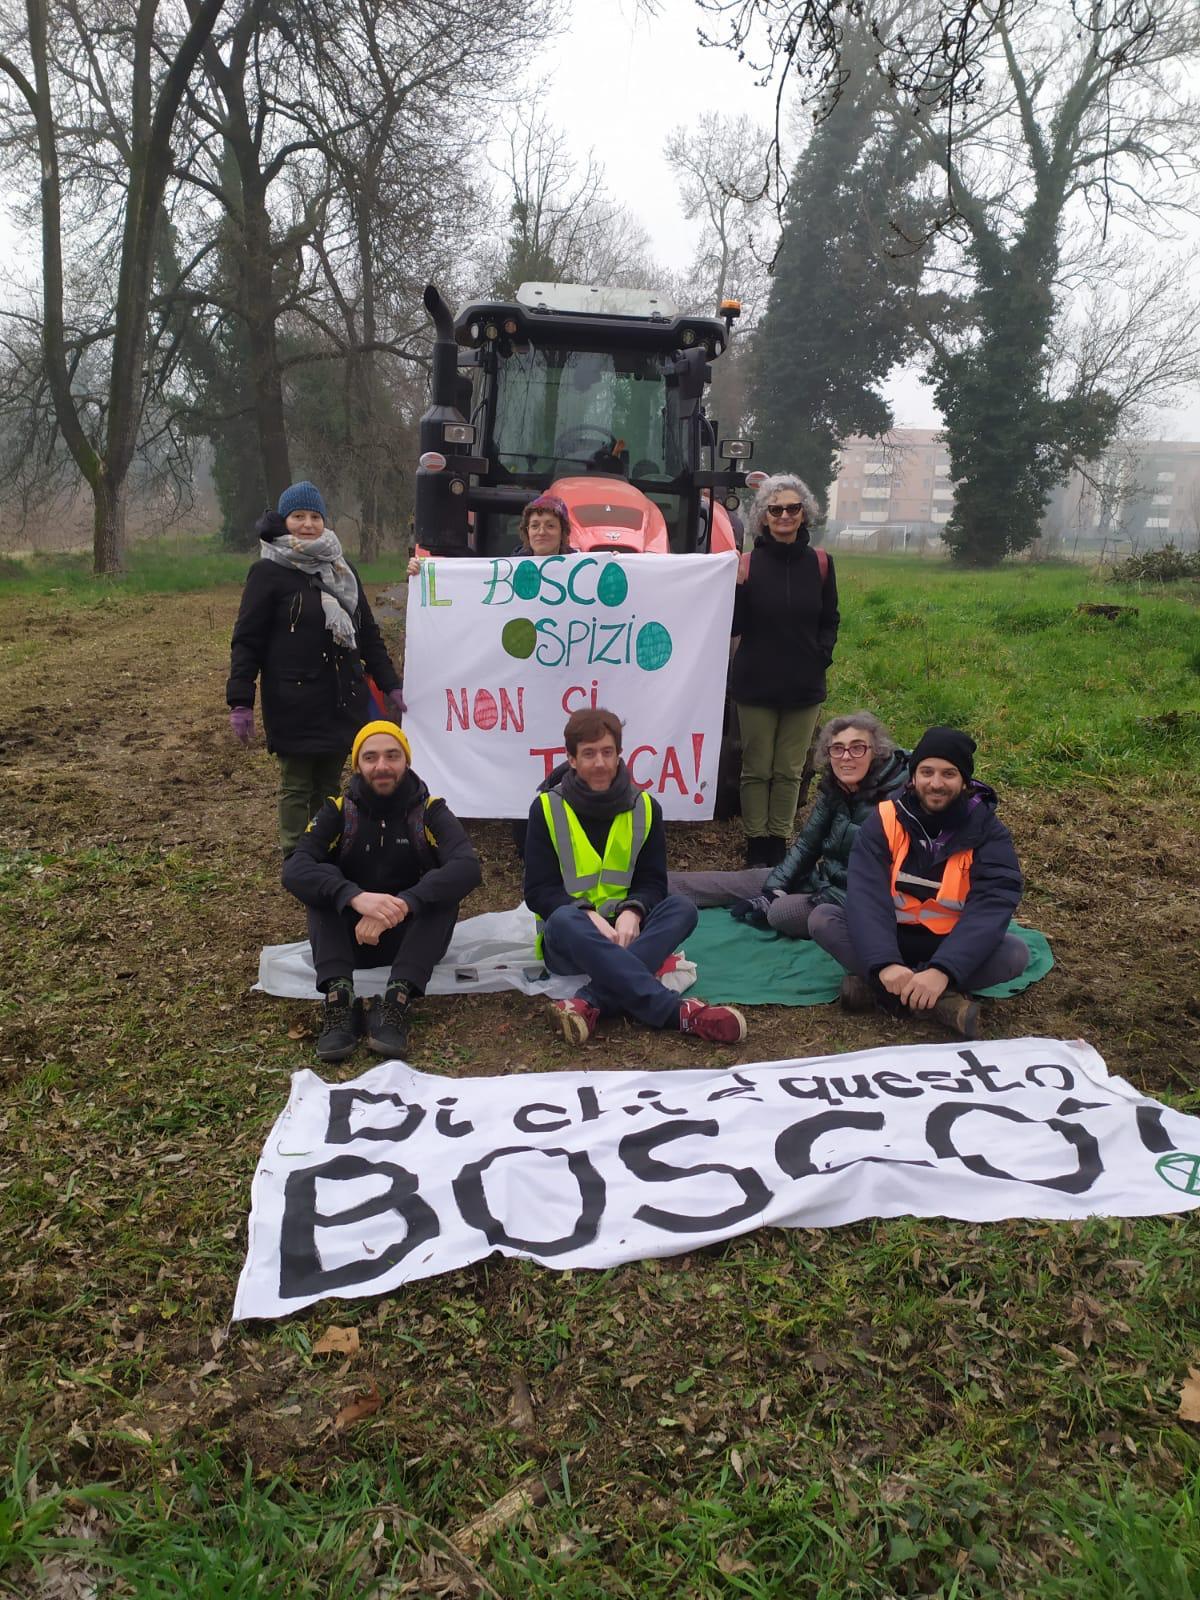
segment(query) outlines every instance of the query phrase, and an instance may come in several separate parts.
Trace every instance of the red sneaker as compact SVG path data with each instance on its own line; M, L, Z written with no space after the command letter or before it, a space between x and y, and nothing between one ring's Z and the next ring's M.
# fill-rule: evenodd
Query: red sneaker
M574 1045L583 1045L595 1034L600 1018L600 1011L577 997L550 1001L550 1014L554 1025L568 1043Z
M681 1003L679 1014L679 1032L717 1043L734 1044L746 1039L748 1029L744 1016L735 1008L724 1005L709 1005L699 999L689 999Z

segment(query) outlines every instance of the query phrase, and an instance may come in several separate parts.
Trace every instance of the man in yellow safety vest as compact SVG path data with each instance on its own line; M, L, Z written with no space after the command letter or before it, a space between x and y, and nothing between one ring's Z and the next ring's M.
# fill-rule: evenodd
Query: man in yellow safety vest
M735 1009L680 997L656 976L665 961L696 924L697 910L690 901L667 892L665 831L660 805L647 793L636 788L621 757L622 725L613 711L587 707L571 715L563 732L569 767L559 782L536 798L530 810L525 849L524 899L539 921L539 953L552 973L586 975L588 982L572 999L551 1001L553 1021L568 1043L583 1044L593 1035L603 1015L626 1013L649 1027L675 1030L715 1042L735 1044L746 1036L745 1018Z
M931 1012L951 1031L972 1039L978 1027L978 1006L970 995L1020 976L1029 962L1029 946L1007 930L1022 895L1023 879L1011 837L997 817L995 790L974 778L975 741L961 730L939 725L926 731L909 757L910 783L900 795L884 800L862 826L850 855L845 906L815 907L809 922L810 936L848 970L841 997L848 1010L868 1009L878 1002L891 1011Z

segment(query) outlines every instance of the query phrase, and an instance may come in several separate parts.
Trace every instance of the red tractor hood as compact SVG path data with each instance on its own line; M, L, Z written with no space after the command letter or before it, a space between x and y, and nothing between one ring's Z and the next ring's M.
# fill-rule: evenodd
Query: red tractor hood
M564 500L570 512L572 548L581 551L607 550L612 552L669 554L670 548L666 524L661 511L644 493L623 479L594 475L558 478L548 491Z

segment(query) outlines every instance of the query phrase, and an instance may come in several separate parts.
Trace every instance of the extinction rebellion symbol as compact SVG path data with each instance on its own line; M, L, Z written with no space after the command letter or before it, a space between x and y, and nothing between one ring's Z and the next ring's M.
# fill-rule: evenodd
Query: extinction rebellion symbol
M1189 1195L1200 1193L1200 1156L1176 1151L1161 1157L1155 1164L1155 1170L1162 1179L1173 1188Z

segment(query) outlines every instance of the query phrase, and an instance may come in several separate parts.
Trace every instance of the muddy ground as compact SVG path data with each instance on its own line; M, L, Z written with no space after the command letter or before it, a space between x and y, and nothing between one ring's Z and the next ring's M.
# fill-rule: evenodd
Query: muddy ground
M213 874L213 888L196 900L194 928L157 926L149 902L140 918L136 892L123 900L114 922L98 907L87 960L119 971L132 996L185 971L208 986L217 1006L201 1023L233 1046L238 1036L221 1004L237 1003L238 1022L253 1018L257 1031L293 1027L309 1018L311 1007L247 995L261 945L303 936L298 906L278 887L274 835L275 764L260 742L247 754L229 738L223 695L236 590L204 595L122 599L85 611L40 601L2 615L9 646L0 657L0 727L5 805L0 838L7 849L188 852ZM1150 1091L1190 1091L1200 1080L1200 1007L1196 1004L1200 912L1195 775L1183 775L1172 794L1008 792L1000 798L1028 879L1022 918L1049 936L1057 964L1050 978L990 1012L987 1032L1088 1038L1115 1069ZM523 996L425 1001L436 1032L452 1031L481 1073L562 1061L562 1052L542 1035ZM921 1035L919 1025L899 1028L878 1017L844 1018L833 1008L757 1008L743 1060L862 1046ZM519 873L505 823L471 825L485 864L485 881L467 910L499 909L519 900ZM672 866L739 865L740 832L731 824L671 825ZM632 1061L694 1058L686 1041L649 1040L621 1026L593 1049ZM16 1019L27 1049L51 1049L62 1031L54 1013ZM399 623L384 621L395 643Z
M227 1328L256 1156L295 1069L310 1064L315 1006L250 993L261 945L302 937L301 911L278 886L274 763L260 744L246 753L229 736L223 693L236 588L194 596L0 599L0 850L6 999L0 1017L1 1120L11 1152L3 1183L12 1216L0 1319L7 1400L68 1476L137 1478L149 1468L138 1452L165 1438L226 1449L230 1463L320 1480L347 1446L332 1421L338 1408L378 1384L389 1445L415 1461L431 1451L447 1462L446 1516L489 1504L530 1452L540 1461L594 1430L577 1475L606 1517L658 1516L685 1469L655 1440L655 1408L673 1405L689 1438L736 1439L765 1475L804 1459L803 1444L771 1415L773 1386L801 1381L819 1419L889 1336L842 1268L836 1321L855 1331L847 1344L800 1333L771 1297L787 1296L785 1246L761 1236L705 1258L704 1277L655 1262L618 1274L590 1312L587 1285L516 1263L492 1264L359 1309L354 1318L375 1354L360 1368L313 1368L305 1341L283 1331ZM1200 1077L1198 784L1192 773L1172 792L1012 792L1001 797L1029 882L1022 916L1051 939L1057 966L1043 983L986 1012L984 1036L1083 1037L1138 1087L1194 1110ZM980 1344L976 1372L995 1359L1006 1402L1051 1474L1058 1453L1121 1454L1136 1423L1081 1425L1078 1396L1050 1398L1018 1341L1041 1347L1043 1310L1061 1330L1103 1325L1088 1296L1120 1306L1134 1263L1066 1229L1057 1238L1052 1281L1042 1271L1049 1247L1022 1225L1001 1231L1021 1265L1003 1291L1012 1331L1002 1357ZM944 1310L991 1249L977 1228L905 1222L805 1237L812 1259L844 1262L855 1237L899 1252L932 1307L927 1335L904 1310L903 1356L892 1420L842 1421L818 1454L838 1472L892 1450L901 1461L952 1414L916 1363L967 1360ZM572 1057L522 995L423 1001L412 1060L429 1071L481 1074L565 1067ZM704 1056L722 1065L939 1037L933 1026L843 1015L837 1007L753 1009L745 1046ZM611 1025L588 1050L589 1065L696 1064L696 1042ZM520 896L507 823L472 824L486 875L468 910L505 908ZM671 827L673 865L738 864L735 824ZM532 1377L537 1437L497 1446L515 1365ZM1171 1415L1173 1375L1144 1370L1128 1399L1129 1417ZM678 1399L720 1350L743 1379ZM1174 1479L1179 1466L1138 1435L1141 1470ZM997 1511L999 1541L1022 1561L1015 1513ZM745 1310L756 1283L777 1272L764 1310ZM687 1286L704 1281L709 1298L696 1304Z

